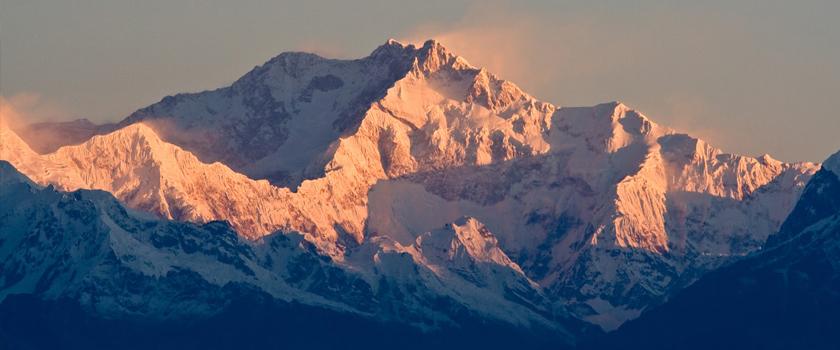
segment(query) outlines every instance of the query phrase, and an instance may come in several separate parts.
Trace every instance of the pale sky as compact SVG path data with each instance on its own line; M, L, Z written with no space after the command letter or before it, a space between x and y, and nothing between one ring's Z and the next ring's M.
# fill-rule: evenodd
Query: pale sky
M836 106L840 97L840 1L492 1L332 1L100 0L0 0L0 93L33 120L87 118L98 122L115 121L170 94L224 87L255 66L284 51L312 51L327 57L361 58L391 37L408 42L436 38L475 65L485 66L503 78L511 80L536 97L561 106L584 106L618 99L662 124L700 137L729 152L753 155L768 153L782 160L821 161L840 147L840 118Z

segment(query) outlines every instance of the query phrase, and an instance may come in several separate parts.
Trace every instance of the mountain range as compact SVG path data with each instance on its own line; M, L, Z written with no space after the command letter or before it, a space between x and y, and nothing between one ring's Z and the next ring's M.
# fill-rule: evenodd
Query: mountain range
M834 173L813 163L784 163L765 155L755 158L725 153L703 141L657 124L640 112L616 101L589 107L559 107L537 99L431 40L418 47L390 40L363 59L333 60L306 53L284 53L251 70L227 88L166 97L114 124L97 126L83 121L12 128L0 121L0 190L6 200L0 205L0 301L32 297L19 303L68 303L86 317L158 323L181 319L215 319L237 300L270 300L281 314L293 304L351 322L385 322L410 332L436 332L493 327L540 335L547 343L570 346L592 337L607 340L652 329L649 322L680 322L683 309L668 309L685 299L702 309L703 285L738 282L736 277L766 268L763 261L774 259L782 264L799 258L804 233L837 212L817 187Z

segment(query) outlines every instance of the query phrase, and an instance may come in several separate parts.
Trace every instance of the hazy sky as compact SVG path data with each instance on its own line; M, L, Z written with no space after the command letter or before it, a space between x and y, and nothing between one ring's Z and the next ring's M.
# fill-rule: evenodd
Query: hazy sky
M34 120L86 117L95 121L114 121L169 94L216 88L230 83L250 69L283 51L312 51L328 57L361 58L391 37L411 42L435 37L474 64L486 67L543 100L563 106L581 106L620 99L658 122L699 136L727 151L752 155L768 153L780 159L820 161L840 147L840 65L840 1L518 1L514 2L444 1L282 1L76 0L0 0L0 93Z

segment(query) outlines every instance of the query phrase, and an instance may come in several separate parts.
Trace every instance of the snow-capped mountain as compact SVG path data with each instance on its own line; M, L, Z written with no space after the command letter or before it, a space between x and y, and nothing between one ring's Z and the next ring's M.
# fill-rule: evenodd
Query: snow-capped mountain
M51 184L62 190L97 189L110 192L131 208L153 213L163 218L197 222L205 222L221 219L227 220L241 233L247 237L256 237L255 232L265 235L282 227L270 225L269 210L285 214L293 213L283 203L288 190L271 186L267 181L256 181L234 172L221 163L207 164L200 162L194 155L174 145L163 142L153 130L143 124L134 124L108 134L93 137L83 144L63 147L53 153L39 156L9 129L0 126L0 131L5 137L0 149L0 158L6 159L36 182L44 185ZM261 203L274 203L280 206L266 207Z
M9 130L1 128L0 156L40 185L52 184L61 190L98 189L109 191L129 207L163 217L200 223L226 219L240 235L255 240L278 231L298 232L333 264L357 272L369 281L386 279L396 295L413 295L420 306L442 295L458 302L442 311L416 306L395 313L409 315L420 309L425 316L452 313L461 307L519 324L564 323L568 313L610 330L720 265L760 249L770 234L777 231L817 166L810 163L783 163L766 156L756 158L727 154L700 140L656 124L643 114L617 102L588 107L562 108L536 99L515 86L457 56L434 40L419 47L389 41L364 59L334 60L303 53L285 53L254 69L229 87L207 92L171 96L128 117L112 132L40 156Z
M182 146L206 162L220 161L254 178L266 178L280 184L296 186L305 178L319 177L323 175L323 156L342 133L352 132L372 104L381 99L388 89L410 69L412 62L423 54L418 50L396 44L388 44L378 49L367 58L356 60L340 60L326 59L313 54L297 52L283 53L250 72L228 87L208 92L170 96L155 104L137 111L120 124L127 125L142 121L156 127L163 139Z
M12 294L36 294L46 298L73 297L95 309L112 315L135 314L152 317L168 317L212 313L216 305L203 305L210 301L199 298L177 299L185 292L167 282L171 279L175 283L198 283L218 289L229 284L249 284L265 286L264 290L279 298L308 298L283 282L279 275L260 268L255 251L224 222L213 222L201 226L157 219L149 215L124 209L120 203L106 192L82 190L71 192L60 192L51 187L41 188L16 171L8 162L0 162L0 193L4 199L0 207L0 230L3 234L0 249L0 264L2 268L0 300ZM211 296L215 290L208 288L201 296ZM172 304L183 304L173 309Z
M0 161L0 248L0 302L16 295L33 295L44 301L68 300L101 317L155 323L176 320L199 320L212 317L236 303L265 295L281 303L292 303L367 320L390 321L430 332L485 324L505 324L514 329L549 332L558 344L569 344L589 326L556 310L546 310L542 294L514 263L504 257L490 233L474 219L465 219L426 235L411 247L392 243L362 246L374 256L354 266L334 261L297 233L276 233L251 242L242 238L224 221L200 225L156 219L148 214L127 210L107 192L83 190L64 192L36 185L6 162Z
M840 257L840 166L840 151L828 160L809 182L794 210L764 249L756 254L711 273L675 296L671 301L646 313L642 317L623 326L614 334L593 344L593 348L606 348L614 346L660 349L685 348L779 348L836 349L840 309L840 267L837 262Z
M588 147L566 146L569 151L485 166L461 168L414 175L378 183L371 191L369 229L375 232L388 232L406 240L438 223L462 215L471 215L481 220L496 233L506 252L557 301L571 306L579 316L609 328L633 317L657 299L729 259L747 254L761 247L767 236L778 228L814 167L808 164L787 165L766 157L759 159L726 155L696 139L676 134L650 134L615 153ZM604 105L596 108L614 120L643 117L619 105ZM572 125L585 125L583 120L572 119L580 111L561 109L558 115ZM570 144L575 142L576 131L569 131L561 140ZM727 178L740 180L728 183Z

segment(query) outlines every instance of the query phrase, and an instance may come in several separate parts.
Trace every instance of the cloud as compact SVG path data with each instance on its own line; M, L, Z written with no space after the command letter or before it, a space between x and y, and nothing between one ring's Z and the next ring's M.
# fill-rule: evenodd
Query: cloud
M68 111L59 104L44 98L40 94L32 92L24 92L5 97L0 95L0 117L6 125L16 126L38 122L69 120L71 115Z
M25 120L15 107L10 103L9 99L8 99L0 95L0 125L15 128L21 125Z
M661 113L668 116L668 127L701 139L712 145L719 147L726 147L733 143L732 136L728 130L721 130L713 126L708 125L706 120L710 116L717 116L724 112L714 107L707 99L697 95L677 94L670 94L662 98L660 104Z

